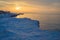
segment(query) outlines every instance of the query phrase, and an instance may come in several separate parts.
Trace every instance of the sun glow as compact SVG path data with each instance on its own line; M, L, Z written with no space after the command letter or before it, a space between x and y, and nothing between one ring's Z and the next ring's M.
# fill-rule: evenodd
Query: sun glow
M21 10L21 7L16 7L15 9L17 10Z

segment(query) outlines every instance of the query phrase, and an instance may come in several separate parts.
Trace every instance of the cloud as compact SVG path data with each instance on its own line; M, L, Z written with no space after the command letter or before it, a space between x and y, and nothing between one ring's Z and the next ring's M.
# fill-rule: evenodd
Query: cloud
M50 4L50 6L55 3L58 4L60 4L60 0L29 0L31 1L28 0L25 2L36 5L40 5L49 6ZM58 5L57 4L57 6L58 6Z
M56 11L58 10L59 11L60 10L60 0L0 0L0 7L4 7L8 5L8 6L14 6L16 3L19 4L20 6L24 6L27 7L27 6L30 7L30 6L34 8L38 8L38 11L39 9L43 11L44 10L48 9L49 10L50 9L50 10L55 10ZM43 10L42 9L43 9Z
M60 0L0 0L0 1L7 2L24 2L28 3L32 5L32 4L35 5L40 5L47 6L51 6L51 5L56 3L58 7L59 5L58 4L60 4Z

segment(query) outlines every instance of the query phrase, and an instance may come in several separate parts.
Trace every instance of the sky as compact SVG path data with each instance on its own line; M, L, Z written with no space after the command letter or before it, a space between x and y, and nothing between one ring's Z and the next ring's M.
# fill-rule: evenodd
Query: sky
M23 12L23 13L26 13L27 12L27 13L34 12L34 13L41 13L37 15L37 14L36 14L35 15L33 14L33 15L31 15L29 14L29 15L24 15L22 17L25 17L25 16L28 17L28 16L32 18L32 17L40 20L40 21L43 20L42 22L44 23L44 20L45 22L48 22L51 23L52 20L52 23L55 23L56 22L57 23L58 22L59 23L60 18L59 17L60 17L60 15L59 16L57 15L56 16L53 16L53 15L50 16L50 15L47 15L48 13L53 14L54 13L54 14L60 14L60 0L0 0L0 10L7 10L7 11L11 11L11 12ZM40 14L43 14L43 13L46 14L46 16L43 15L44 16L40 15ZM45 20L48 20L48 21L45 21ZM56 27L53 27L53 28L56 28ZM58 26L59 29L60 27ZM21 17L21 16L18 16ZM36 16L35 16L36 15ZM42 17L41 17L42 16ZM57 18L57 19L56 18ZM45 25L44 25L45 26ZM54 26L55 26L55 25ZM42 27L43 28L43 27ZM47 27L46 27L47 28ZM50 27L49 28L50 28Z
M0 10L8 10L14 12L59 12L60 14L60 0L0 0ZM18 10L16 10L16 7L20 7L20 9Z

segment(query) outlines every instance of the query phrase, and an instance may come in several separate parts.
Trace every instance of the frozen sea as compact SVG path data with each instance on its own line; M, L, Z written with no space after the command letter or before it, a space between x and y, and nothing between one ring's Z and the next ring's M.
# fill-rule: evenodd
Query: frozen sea
M29 19L27 18L19 18L21 19L17 18L19 19L15 18L6 18L1 20L0 21L0 40L60 40L60 31L54 30L56 31L48 30L40 30L39 28L39 24L38 26L39 22L38 21Z
M41 30L41 28L44 28L45 26L44 25L45 24L47 26L49 27L47 24L51 22L48 22L46 21L47 23L45 23L45 20L51 17L46 18L46 17L43 16L43 17L40 17L40 15L37 15L37 14L25 14L18 17L21 17L21 18L14 18L14 17L9 17L6 15L7 18L5 18L5 15L3 15L3 18L0 18L0 40L60 40L60 30L52 30L50 29L50 30ZM38 20L40 20L40 24L42 24L44 27L41 26L39 27L39 21ZM54 21L54 19L52 19L53 21L51 23L55 23L53 22ZM59 23L57 19L55 21L57 20L57 22L56 23ZM40 18L43 18L40 20ZM28 16L28 18L26 18ZM23 16L24 18L22 18ZM44 22L43 19L44 19ZM49 16L47 15L47 16ZM35 19L35 18L37 18ZM43 22L41 23L41 22ZM52 26L52 25L50 24ZM0 15L1 16L1 15ZM25 15L25 16L24 15ZM42 15L41 15L42 16ZM38 17L39 16L39 17ZM51 16L52 17L52 16ZM54 18L54 17L53 17ZM44 18L45 18L45 19ZM34 19L35 19L35 20ZM37 20L36 20L37 19ZM51 20L50 20L51 21ZM44 24L43 24L44 23ZM60 26L60 25L59 26Z

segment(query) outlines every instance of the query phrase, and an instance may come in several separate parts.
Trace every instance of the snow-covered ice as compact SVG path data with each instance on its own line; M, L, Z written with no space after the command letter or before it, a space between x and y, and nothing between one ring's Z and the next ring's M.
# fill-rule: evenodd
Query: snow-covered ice
M39 21L30 19L31 18L15 18L8 15L7 14L5 18L5 15L1 15L0 13L0 40L60 40L60 31L55 31L41 30L39 28ZM12 15L12 14L11 13L11 15ZM3 17L3 18L2 19L2 17Z

